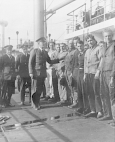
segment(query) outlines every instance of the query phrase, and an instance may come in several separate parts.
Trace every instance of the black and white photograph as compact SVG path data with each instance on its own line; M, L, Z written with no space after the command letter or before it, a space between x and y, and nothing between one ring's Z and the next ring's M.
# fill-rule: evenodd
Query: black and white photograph
M115 0L0 0L0 142L115 142Z

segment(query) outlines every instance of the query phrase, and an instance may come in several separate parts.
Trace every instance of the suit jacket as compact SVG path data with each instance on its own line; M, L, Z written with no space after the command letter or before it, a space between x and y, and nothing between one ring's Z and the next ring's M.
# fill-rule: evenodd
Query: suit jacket
M51 60L47 52L48 51L43 50L45 51L41 51L38 47L37 49L33 49L30 54L29 63L29 74L33 74L35 78L39 76L42 77L46 77L47 76L46 73L46 62L48 62L50 64L54 64L59 63L59 59L57 59Z
M16 75L15 72L15 59L12 55L11 58L6 54L4 55L0 58L0 68L2 71L3 75L3 79L6 80L15 80Z
M29 61L29 54L27 54L27 57L25 54L21 53L17 56L16 60L15 67L17 70L18 71L17 74L21 76L19 77L29 77L28 63Z

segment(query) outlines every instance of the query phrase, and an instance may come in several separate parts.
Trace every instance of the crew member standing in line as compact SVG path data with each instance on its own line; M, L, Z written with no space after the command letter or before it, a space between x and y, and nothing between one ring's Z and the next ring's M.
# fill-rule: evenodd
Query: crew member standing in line
M102 50L98 45L97 47L97 43L93 35L90 34L86 36L86 40L88 45L89 45L89 49L86 51L84 61L84 81L86 81L88 90L89 103L91 112L87 114L86 115L87 119L89 117L95 117L99 118L102 117L103 113L102 115L102 104L100 94L100 82L99 78L96 73L101 59L101 54Z
M60 98L60 102L59 100L58 104L66 104L67 100L67 96L66 95L67 93L66 90L67 92L66 88L67 84L66 79L64 75L65 69L65 63L63 59L61 62L60 60L60 64L59 62L57 70L58 80L58 89ZM65 43L61 43L60 46L60 52L59 56L62 57L64 57L64 60L67 54L66 44Z
M25 88L26 82L29 89L29 103L31 103L31 79L29 75L28 65L29 59L28 49L28 45L27 44L23 44L21 48L22 48L22 52L17 56L16 61L15 67L18 75L17 77L21 78L20 79L20 93L21 101L21 105L24 105L25 99Z
M78 69L76 77L77 75L77 86L78 100L78 107L77 112L82 113L86 113L88 110L89 109L88 104L88 99L86 93L88 93L84 91L86 91L85 88L84 79L83 81L84 73L84 60L85 52L84 48L83 41L78 41L77 44L77 48L79 52L78 51L78 56L77 60L78 64Z
M6 47L5 45L6 52L7 53L3 55L0 60L0 67L3 73L3 82L2 91L2 95L1 93L2 97L3 103L5 107L10 107L15 106L10 103L13 92L14 94L15 84L15 80L16 76L15 71L15 59L12 55L12 50L13 46L11 45L7 45Z
M72 64L72 71L71 75L73 79L73 86L72 84L73 92L73 104L70 106L68 107L72 108L76 108L78 105L78 100L77 85L77 79L78 65L78 54L79 52L77 48L77 44L80 40L80 39L78 36L74 38L73 43L74 41L74 45L75 51L73 56L73 60L71 64Z
M66 88L67 92L67 96L68 104L69 105L73 104L73 89L72 85L73 81L72 74L72 69L73 65L72 67L73 60L73 56L75 51L74 49L73 40L69 40L68 43L68 52L65 58L65 75L67 83Z
M112 118L111 105L110 101L111 102L110 98L109 94L110 96L109 90L109 86L112 70L112 69L114 62L115 51L114 46L115 48L115 42L113 40L113 32L109 29L105 29L103 33L104 41L106 44L104 48L104 52L100 62L99 67L96 74L97 74L97 78L101 73L101 96L103 97L101 97L104 110L104 117L101 119L99 119L103 121L107 120L111 120Z
M46 62L50 63L51 64L59 63L59 60L62 60L63 58L51 60L47 52L46 50L45 52L45 47L46 39L43 37L40 38L35 41L38 43L38 47L37 48L32 50L30 54L29 63L29 73L32 80L32 105L36 111L37 110L40 109L40 98L41 94L43 91L43 87L45 79L47 74L46 73Z
M110 87L109 91L110 89L110 96L111 104L112 114L113 120L110 124L113 126L115 126L115 61L114 59L113 69L112 70L110 82L109 87Z

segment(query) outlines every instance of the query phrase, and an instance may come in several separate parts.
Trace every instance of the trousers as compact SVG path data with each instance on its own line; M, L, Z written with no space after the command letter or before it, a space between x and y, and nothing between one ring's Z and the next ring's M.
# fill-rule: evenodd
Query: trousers
M87 74L87 80L88 94L89 102L91 111L101 112L102 110L102 105L100 93L100 80L98 79L93 78L95 77L95 74Z
M25 92L26 82L29 89L29 102L31 102L31 78L29 77L21 77L20 80L20 92L21 102L24 102L25 100Z
M101 100L102 98L103 107L104 115L107 116L111 117L112 116L111 107L110 99L109 86L110 79L111 71L105 71L101 73L101 79L100 77L101 81Z
M39 77L35 77L37 78L31 80L31 93L32 97L31 98L33 108L34 106L37 107L40 105L40 98L41 94L43 91L44 85L45 77L37 76Z

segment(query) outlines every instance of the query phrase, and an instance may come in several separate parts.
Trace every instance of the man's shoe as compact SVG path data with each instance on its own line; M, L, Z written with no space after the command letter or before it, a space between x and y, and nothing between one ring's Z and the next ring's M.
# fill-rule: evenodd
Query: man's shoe
M97 115L97 118L102 118L103 116L103 115L100 111Z
M73 105L67 106L72 109L73 108L75 108L79 105L75 104L71 104Z
M75 111L82 114L83 114L83 109L81 108L79 108Z
M7 105L7 107L14 107L16 105L14 105L10 103L10 104Z
M25 105L24 102L21 102L20 105Z
M47 95L44 100L46 100L46 101L50 99L49 95L48 97Z
M33 109L38 110L38 108L36 107Z
M112 117L108 116L105 116L99 119L101 121L112 120Z
M90 113L90 109L85 109L83 113L85 115L89 113Z
M40 110L41 106L37 106L39 107L34 107L35 110Z
M37 108L38 108L39 111L41 108L40 104Z
M97 117L97 113L91 113L91 112L85 115L86 118L93 117Z
M112 121L108 123L113 127L115 127L115 120L112 120Z

